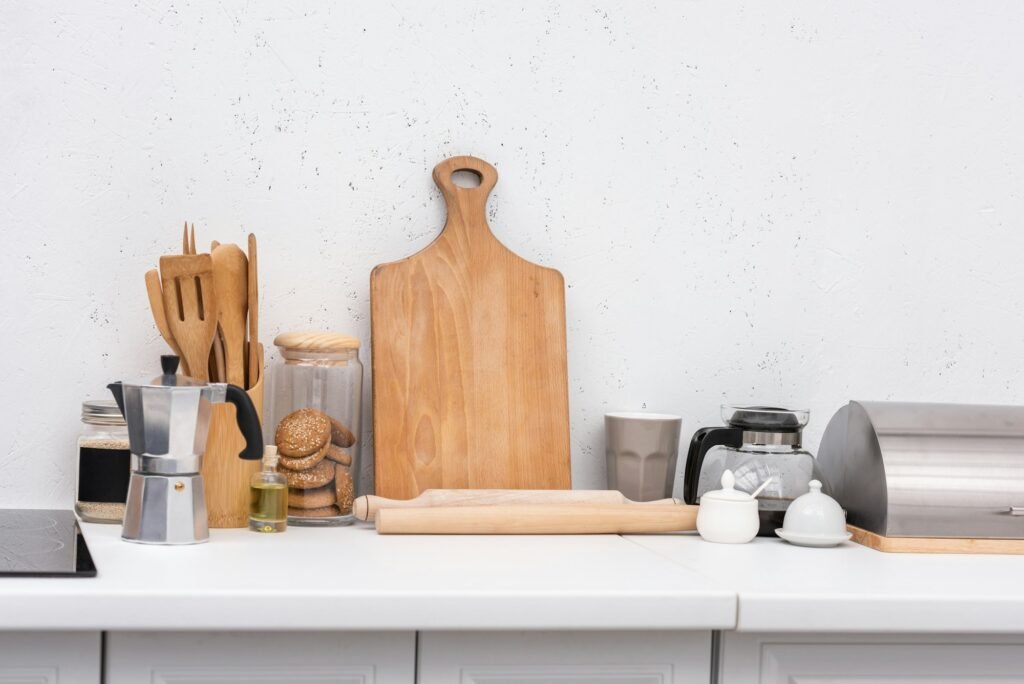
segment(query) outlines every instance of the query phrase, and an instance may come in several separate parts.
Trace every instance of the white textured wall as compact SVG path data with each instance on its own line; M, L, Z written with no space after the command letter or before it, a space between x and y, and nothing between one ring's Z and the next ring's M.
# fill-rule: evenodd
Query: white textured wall
M418 251L438 232L444 215L428 172L444 156L470 152L492 161L502 175L490 205L494 232L520 255L563 270L567 284L574 479L577 486L604 486L602 412L638 407L682 413L685 432L717 421L720 401L750 399L811 407L813 446L831 413L849 398L1021 402L1024 274L1024 6L1019 3L867 2L685 3L283 2L11 2L0 1L0 220L3 225L0 426L0 505L70 506L73 494L73 443L81 399L105 395L105 382L151 370L162 347L147 307L141 274L178 246L181 221L195 220L201 240L242 241L250 229L262 240L263 337L288 328L330 328L368 338L368 274L373 265Z

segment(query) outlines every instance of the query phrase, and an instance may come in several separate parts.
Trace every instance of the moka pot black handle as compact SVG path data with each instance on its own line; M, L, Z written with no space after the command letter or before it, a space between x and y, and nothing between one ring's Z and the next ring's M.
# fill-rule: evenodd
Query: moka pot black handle
M694 505L698 503L698 482L705 455L713 446L724 446L739 448L742 444L743 429L735 427L706 427L698 430L694 433L689 446L684 471L684 500L686 504Z
M239 453L239 457L244 460L261 460L263 455L263 436L259 416L250 397L241 387L227 383L225 400L235 405L236 411L236 422L245 440L245 448Z

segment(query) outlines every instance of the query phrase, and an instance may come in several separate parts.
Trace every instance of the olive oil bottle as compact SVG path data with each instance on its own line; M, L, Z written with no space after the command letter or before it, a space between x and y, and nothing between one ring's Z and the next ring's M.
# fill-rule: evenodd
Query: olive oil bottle
M284 476L276 471L278 460L277 447L273 445L266 445L262 462L263 469L253 475L250 484L250 497L249 530L257 532L284 532L287 527L287 505L288 493L287 482Z

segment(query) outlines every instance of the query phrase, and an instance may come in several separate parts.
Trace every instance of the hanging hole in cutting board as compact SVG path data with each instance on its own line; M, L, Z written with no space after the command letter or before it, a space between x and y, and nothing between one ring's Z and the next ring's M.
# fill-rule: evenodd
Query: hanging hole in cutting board
M451 182L458 187L470 189L479 187L482 183L482 176L479 172L469 169L461 169L453 172L451 176Z

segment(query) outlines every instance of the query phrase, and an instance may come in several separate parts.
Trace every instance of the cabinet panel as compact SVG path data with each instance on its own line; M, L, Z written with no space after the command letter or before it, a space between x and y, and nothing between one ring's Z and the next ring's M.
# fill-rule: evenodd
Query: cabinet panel
M420 635L418 684L619 684L707 684L710 676L711 648L711 632L428 632Z
M964 684L1003 684L1024 682L1024 637L933 636L911 635L767 635L726 633L722 653L722 684L918 684L934 682Z
M100 684L101 636L99 632L0 632L0 684L63 684L70 682L77 684Z
M329 632L172 633L114 632L107 637L106 684L136 684L141 681L156 684L413 684L415 677L415 634L411 632L365 633Z

